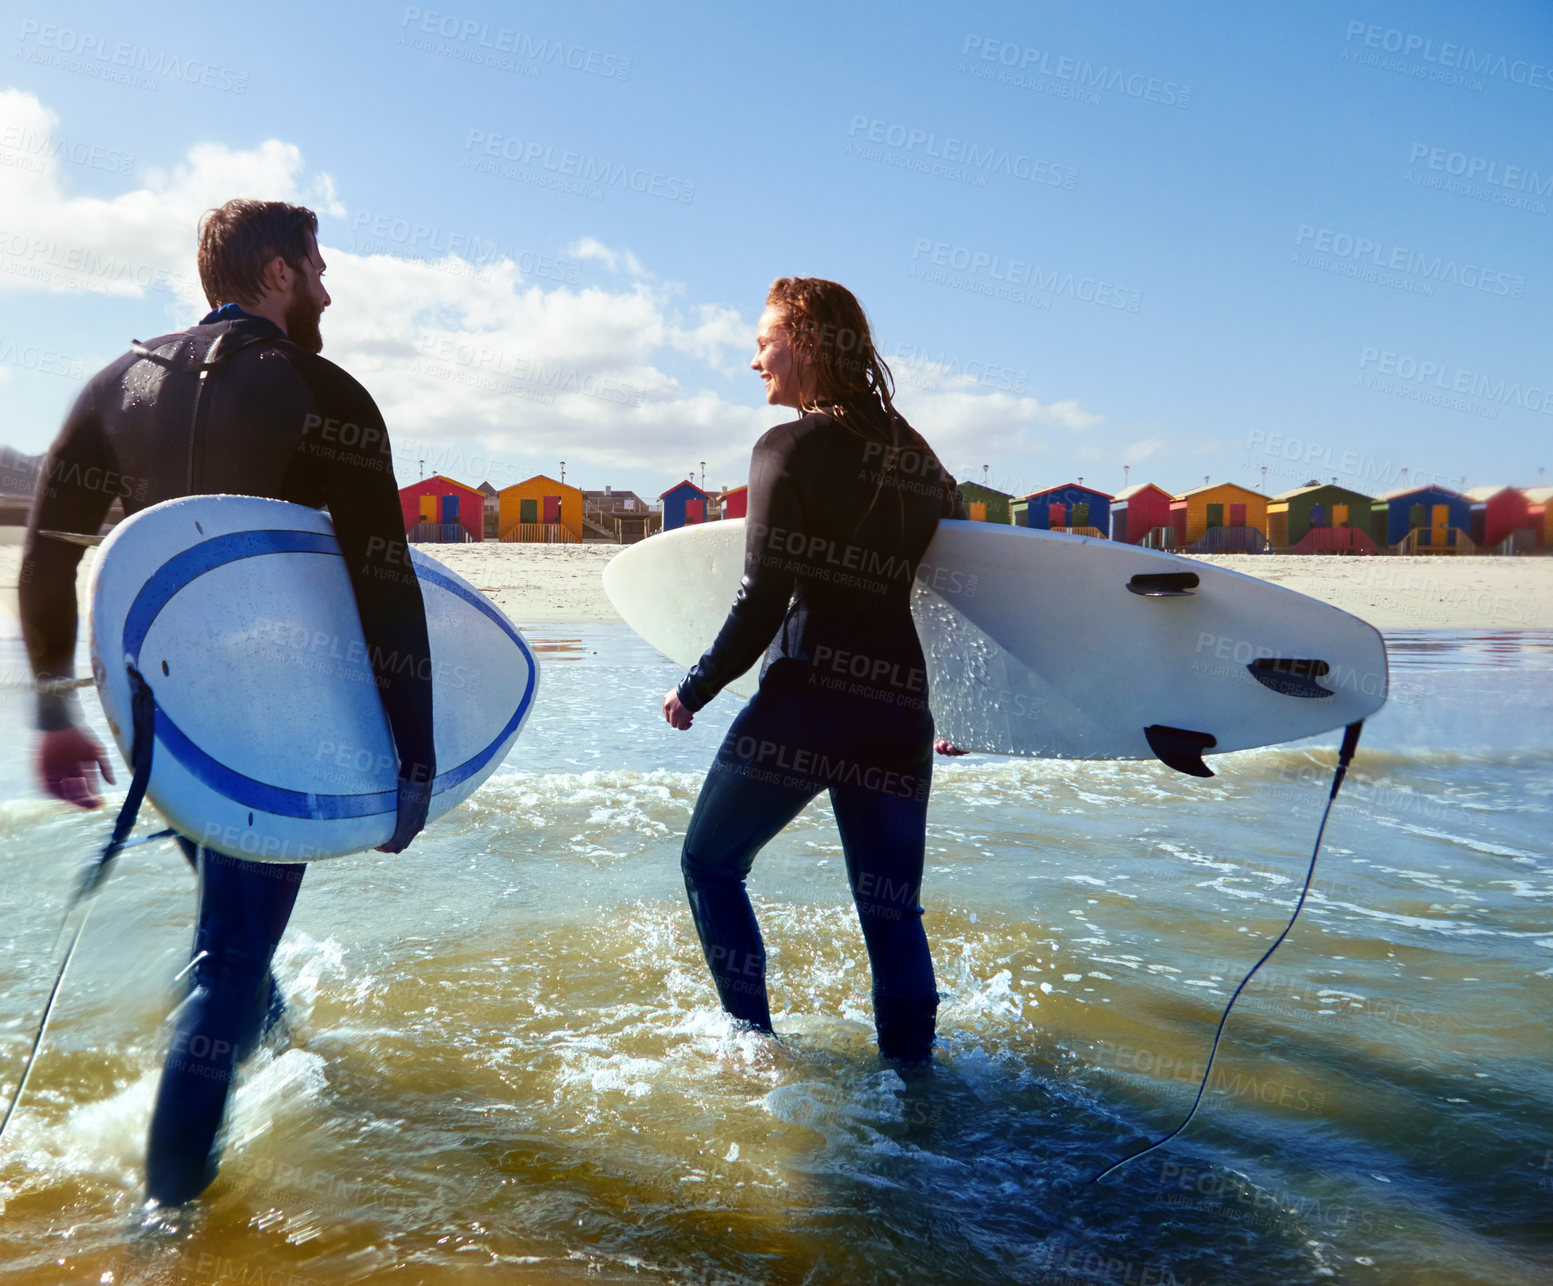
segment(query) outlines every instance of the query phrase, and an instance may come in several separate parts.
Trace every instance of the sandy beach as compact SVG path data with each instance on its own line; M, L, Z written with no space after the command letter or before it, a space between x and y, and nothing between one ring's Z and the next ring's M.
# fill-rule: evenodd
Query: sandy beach
M1195 559L1264 579L1333 604L1382 629L1553 629L1553 557L1473 557L1469 558L1215 555ZM517 623L618 621L601 585L602 569L622 548L611 545L525 545L488 543L481 545L430 545L421 547L486 593ZM9 632L14 633L20 547L0 543L0 582ZM96 551L87 551L76 585L84 609L87 569Z

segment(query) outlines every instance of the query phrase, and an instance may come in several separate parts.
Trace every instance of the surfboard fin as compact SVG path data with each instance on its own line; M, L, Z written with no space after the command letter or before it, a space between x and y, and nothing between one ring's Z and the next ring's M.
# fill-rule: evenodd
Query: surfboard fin
M1330 667L1324 660L1307 658L1260 658L1249 663L1247 668L1253 677L1264 686L1283 695L1301 698L1321 698L1334 696L1334 691L1320 686L1314 680L1329 673Z
M67 532L52 530L39 530L41 536L86 547L97 547L104 539L103 535Z
M1155 724L1146 727L1144 731L1150 747L1158 758L1168 766L1184 774L1202 777L1211 777L1215 775L1202 759L1203 752L1216 746L1216 739L1212 734Z
M1174 596L1190 596L1200 580L1197 574L1192 572L1136 574L1127 583L1128 590L1136 594L1153 597Z

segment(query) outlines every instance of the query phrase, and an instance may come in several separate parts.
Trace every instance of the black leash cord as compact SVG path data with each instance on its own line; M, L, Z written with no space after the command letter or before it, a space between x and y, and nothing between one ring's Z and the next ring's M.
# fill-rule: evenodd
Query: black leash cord
M170 828L136 840L128 839L143 800L150 775L154 739L155 701L149 686L133 666L127 667L132 693L133 742L132 746L133 774L110 838L100 855L86 868L66 909L61 929L62 938L76 912L85 904L86 909L76 922L16 1088L0 1122L0 1140L11 1122L38 1057L50 1019L68 969L91 912L93 896L105 881L118 854L126 848L172 836L177 832Z
M1313 880L1317 859L1328 818L1357 746L1363 720L1346 727L1331 790L1321 820L1303 887L1296 905L1287 925L1236 987L1220 1018L1200 1086L1190 1110L1178 1126L1162 1138L1128 1155L1094 1176L1090 1182L1097 1183L1129 1163L1165 1145L1183 1132L1195 1115L1208 1085L1214 1058L1233 1005L1252 978L1290 933L1304 904Z

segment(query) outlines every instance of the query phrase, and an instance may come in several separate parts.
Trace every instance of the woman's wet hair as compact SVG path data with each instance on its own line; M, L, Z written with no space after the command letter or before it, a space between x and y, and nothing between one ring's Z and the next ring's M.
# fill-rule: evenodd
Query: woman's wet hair
M857 420L855 427L865 435L891 441L890 423L895 414L893 404L894 381L889 368L877 352L866 315L854 295L840 283L813 277L782 277L771 283L765 303L776 310L798 358L807 362L813 380L812 401L801 408L808 411L835 405Z
M782 277L771 283L765 303L776 311L779 323L789 336L796 358L806 363L813 383L800 410L829 412L846 429L885 448L878 453L880 468L873 498L863 516L871 514L887 481L898 486L902 450L914 454L919 473L922 465L930 460L932 471L943 480L948 478L928 444L896 411L893 403L894 381L888 366L878 353L865 312L853 293L835 281L811 277Z
M281 202L235 199L205 213L200 222L197 261L203 290L212 308L228 303L254 304L264 292L263 267L278 255L298 271L309 256L317 234L317 215L310 209Z

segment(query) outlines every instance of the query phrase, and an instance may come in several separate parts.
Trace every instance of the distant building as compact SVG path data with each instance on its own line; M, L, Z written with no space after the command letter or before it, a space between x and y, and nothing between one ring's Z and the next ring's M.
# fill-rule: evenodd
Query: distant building
M726 518L743 518L747 516L748 494L748 484L742 484L735 487L725 489L719 497L721 504L721 517Z
M1269 546L1266 533L1268 499L1265 495L1234 483L1203 485L1178 494L1171 502L1171 515L1177 552L1266 552Z
M1373 553L1376 547L1368 529L1373 498L1334 484L1313 482L1274 497L1267 505L1267 538L1274 549L1290 548L1299 553L1337 552Z
M666 490L660 497L663 507L663 530L670 530L707 521L709 494L700 487L687 479Z
M499 492L488 481L484 481L476 488L485 498L483 507L484 513L484 539L499 539Z
M1509 486L1487 486L1469 489L1466 494L1472 504L1471 537L1479 547L1491 550L1522 531L1532 527L1527 497L1520 490ZM1529 538L1535 544L1535 536Z
M659 530L662 522L661 506L657 508L632 490L618 490L606 485L602 490L584 490L583 539L624 544L639 541Z
M475 489L438 474L399 489L402 515L408 540L418 543L460 543L484 540L484 495Z
M1043 530L1062 531L1105 538L1110 528L1109 507L1113 496L1075 482L1034 492L1013 503L1014 524Z
M1157 548L1169 547L1173 534L1170 515L1171 494L1151 482L1127 486L1113 498L1110 508L1112 540L1132 544L1145 544Z
M1011 524L1014 496L974 482L959 482L958 487L968 519L1006 525Z
M1419 487L1402 487L1383 494L1372 501L1370 533L1376 544L1403 554L1474 553L1475 545L1471 537L1471 501L1467 496L1443 487L1431 485Z
M1528 517L1538 534L1537 541L1539 548L1553 548L1553 487L1542 486L1526 489L1524 493L1528 502Z
M535 543L582 543L584 494L581 490L544 475L536 476L502 489L499 493L499 538L504 542Z

